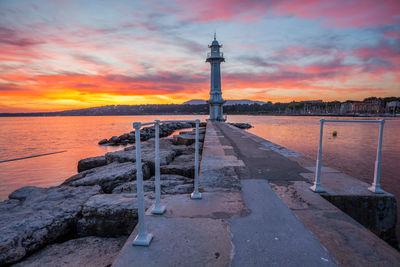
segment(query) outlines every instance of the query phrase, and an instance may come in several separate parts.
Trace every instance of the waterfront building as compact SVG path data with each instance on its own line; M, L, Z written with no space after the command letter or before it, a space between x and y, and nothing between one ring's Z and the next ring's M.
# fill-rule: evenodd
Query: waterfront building
M357 113L374 114L383 112L383 101L380 99L376 98L372 98L370 99L366 99L362 102L354 102L352 108L352 112Z
M214 34L214 39L211 44L212 45L207 46L212 50L207 54L206 62L209 62L211 66L210 85L210 99L208 100L209 108L210 120L223 121L227 120L223 116L223 105L225 102L222 97L221 84L221 79L220 64L225 61L223 54L220 50L221 46L216 39L216 34Z
M397 112L395 111L400 111L400 101L391 101L386 104L385 110L387 113L391 113L395 114Z
M342 103L341 102L340 109L340 114L347 114L351 112L352 110L353 103L349 101L346 102Z

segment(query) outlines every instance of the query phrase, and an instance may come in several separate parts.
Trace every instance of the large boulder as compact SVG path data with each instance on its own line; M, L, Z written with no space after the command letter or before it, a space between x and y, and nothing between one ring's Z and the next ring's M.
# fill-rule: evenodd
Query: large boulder
M181 155L177 157L168 165L164 165L160 167L160 170L161 174L173 174L194 178L194 155L192 154L190 155Z
M189 134L180 134L178 135L174 135L173 138L173 143L176 145L185 145L187 146L192 144L195 143L195 135Z
M55 266L111 266L115 258L119 253L123 246L126 240L126 236L114 238L95 237L91 236L89 237L83 237L67 241L62 243L58 243L47 246L43 249L35 253L14 266L15 267L32 267Z
M128 182L120 185L115 188L114 189L112 192L113 194L130 193L137 193L137 181L131 181L133 182ZM152 192L155 190L154 181L155 180L147 180L143 181L143 191L146 192Z
M111 193L114 188L119 185L126 182L136 180L136 175L137 169L135 164L131 162L127 162L123 163L114 162L107 165L100 167L95 168L82 172L67 179L62 185L79 186L100 185L105 193ZM150 169L148 165L144 163L142 166L142 170L143 178L147 179L151 177L151 173Z
M172 144L170 140L160 139L159 148L159 157L161 165L166 165L170 163L178 153L183 153L184 148L178 148ZM130 146L122 150L111 152L106 153L105 157L108 163L113 162L136 162L136 150L135 146ZM141 144L141 156L142 162L148 163L154 173L155 157L155 140L150 140Z
M106 165L107 163L105 156L99 156L95 157L92 157L80 160L78 163L78 172L80 172L94 168Z
M77 231L79 236L86 236L93 235L107 237L113 237L123 235L129 235L132 231L136 224L138 219L138 215L137 211L138 207L136 194L99 194L91 198L84 204L82 212L82 217L77 224ZM153 203L145 196L145 210Z
M68 186L61 186L57 187L44 188L32 187L24 187L17 190L10 194L9 199L0 203L0 265L10 264L18 261L26 255L75 232L76 221L82 209L83 204L92 196L101 193L101 188L98 186L72 187Z

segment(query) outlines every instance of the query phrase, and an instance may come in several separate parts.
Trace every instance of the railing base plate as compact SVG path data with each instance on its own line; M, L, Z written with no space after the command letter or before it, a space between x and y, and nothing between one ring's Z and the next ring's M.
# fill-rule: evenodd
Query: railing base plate
M310 190L316 193L323 193L327 191L320 186L318 185L314 185L310 187Z
M145 237L140 237L139 239L139 235L136 237L132 244L132 245L137 246L149 246L153 238L153 236L150 232L148 235L147 233Z
M166 207L162 205L161 205L157 207L155 206L151 211L151 213L157 215L161 215L166 211Z
M197 192L198 193L194 192L191 194L191 199L202 199L201 193Z
M383 194L386 192L384 191L379 187L373 186L371 186L367 189L370 191L376 194Z

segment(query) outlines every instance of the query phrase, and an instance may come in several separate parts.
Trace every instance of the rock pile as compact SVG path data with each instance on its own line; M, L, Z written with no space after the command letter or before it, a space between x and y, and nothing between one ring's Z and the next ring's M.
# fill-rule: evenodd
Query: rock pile
M125 133L119 136L114 136L108 139L103 139L98 142L99 145L124 145L131 144L135 143L135 131L131 131L130 133ZM159 129L160 137L166 137L170 135L175 131L181 129L190 128L195 127L195 123L161 123ZM140 140L144 141L154 137L155 135L155 128L153 125L148 127L144 127L141 129ZM201 123L200 127L205 127L205 123Z
M38 252L26 259L28 263L31 258L41 262L36 256L50 257L48 250L61 252L61 247L71 248L71 245L88 244L92 242L116 242L97 238L91 239L87 236L95 236L103 238L111 238L128 235L133 229L137 221L136 174L136 155L135 146L129 146L122 150L108 153L103 156L89 158L79 161L78 168L79 173L67 179L62 185L48 188L28 187L21 188L10 194L9 199L0 203L0 265L9 265L21 261L28 255L46 246L44 250ZM160 138L161 190L162 194L185 194L193 192L194 156L195 145L192 141L195 134L194 129L180 134L181 138ZM153 138L142 143L142 171L144 180L145 202L146 209L154 202L154 150L155 144ZM200 128L200 152L202 147L205 129ZM59 245L51 245L57 241L73 239ZM74 242L75 238L85 238L78 242ZM57 254L61 259L65 256ZM69 260L74 261L70 256Z
M81 213L83 204L93 196L102 192L98 185L94 186L87 186L75 187L63 186L46 188L30 187L24 187L17 190L10 194L9 199L0 203L0 265L10 264L18 261L28 254L45 246L54 242L63 237L74 234L77 220Z
M251 124L247 123L228 123L231 125L241 129L249 129L253 127Z

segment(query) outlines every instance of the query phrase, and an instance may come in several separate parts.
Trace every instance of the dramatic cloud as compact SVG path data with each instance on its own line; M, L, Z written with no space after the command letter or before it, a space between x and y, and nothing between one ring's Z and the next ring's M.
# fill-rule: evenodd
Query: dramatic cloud
M209 95L209 64L204 60L215 29L218 39L224 46L226 61L222 66L223 97L227 99L246 98L268 101L285 101L315 99L331 100L362 99L371 95L382 96L398 95L400 90L400 6L397 0L377 1L313 1L244 0L200 1L117 1L109 2L53 1L47 0L23 1L2 0L0 4L0 112L59 110L111 104L178 103L194 98L208 99Z

